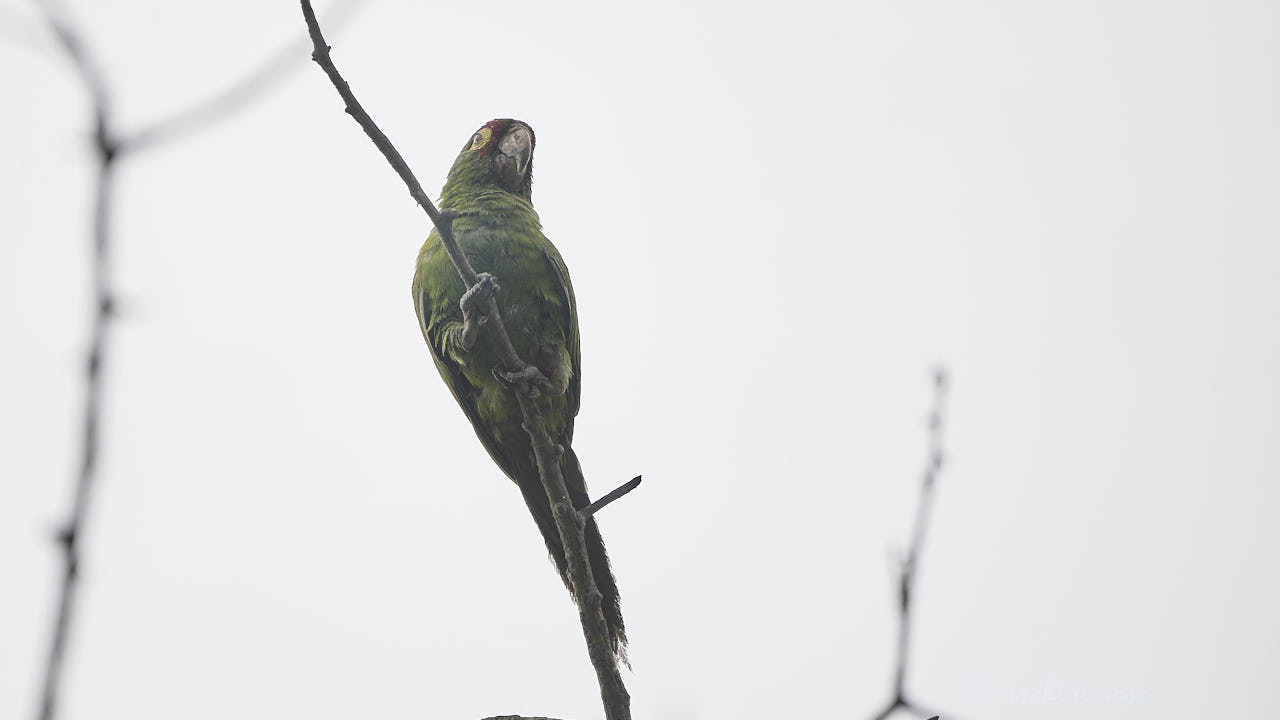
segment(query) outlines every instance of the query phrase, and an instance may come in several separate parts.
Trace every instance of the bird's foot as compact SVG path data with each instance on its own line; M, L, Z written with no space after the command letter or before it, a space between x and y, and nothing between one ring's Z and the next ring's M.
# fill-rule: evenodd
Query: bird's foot
M467 290L461 298L459 304L465 316L469 313L474 314L488 309L482 306L502 289L496 277L488 273L481 272L477 274L476 283Z
M505 386L523 389L531 399L536 399L545 391L555 391L556 387L538 368L532 365L526 365L521 369L514 372L508 372L496 366L493 370L494 377Z
M486 273L479 273L475 284L464 293L459 302L463 315L462 344L465 349L470 350L475 344L478 334L479 328L487 322L489 317L488 308L489 300L501 290L501 286L493 275Z

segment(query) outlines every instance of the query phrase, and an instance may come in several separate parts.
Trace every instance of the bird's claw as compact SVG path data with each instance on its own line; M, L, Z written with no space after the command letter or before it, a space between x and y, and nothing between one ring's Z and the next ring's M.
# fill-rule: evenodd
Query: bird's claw
M514 372L508 372L496 366L493 370L493 375L499 382L508 387L523 385L531 399L536 399L542 394L543 390L553 390L553 385L538 368L532 365L526 365L521 369Z
M459 304L465 318L470 315L483 315L478 321L481 325L488 319L485 312L487 301L501 291L501 286L495 276L483 272L477 274L476 283L469 288L460 299Z
M491 298L501 290L501 286L493 275L486 273L479 273L475 284L464 293L459 302L463 315L462 344L465 349L470 350L477 340L479 328L488 321L488 305Z

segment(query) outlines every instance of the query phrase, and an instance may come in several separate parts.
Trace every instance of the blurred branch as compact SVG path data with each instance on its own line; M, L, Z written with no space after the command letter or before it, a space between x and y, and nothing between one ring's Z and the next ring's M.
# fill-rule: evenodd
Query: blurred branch
M938 720L939 715L924 709L908 698L905 687L908 658L912 601L919 561L923 549L937 479L944 465L943 438L946 394L948 387L948 378L944 367L934 372L932 408L928 419L929 445L910 546L900 565L899 586L899 617L896 667L891 699L871 720L885 720L900 709L922 718Z
M177 136L197 131L214 123L250 104L292 71L304 65L299 60L311 44L307 37L299 37L282 48L273 56L258 66L257 70L215 95L132 134L123 143L124 148L134 152L164 143ZM327 22L336 25L344 24L365 0L339 0L328 13Z
M48 56L54 51L54 46L43 36L48 24L43 17L37 18L28 17L10 5L0 5L0 38L7 44L25 49L27 51Z
M595 669L607 720L630 720L629 695L622 681L616 657L612 651L601 607L601 595L592 577L588 563L584 531L586 516L572 507L560 469L561 447L552 441L541 415L531 397L532 380L525 379L517 385L515 392L523 417L525 430L529 434L540 476L547 493L566 553L570 579L591 661ZM314 47L312 58L326 74L344 101L347 111L358 123L406 184L413 199L421 206L437 229L444 245L465 285L470 288L477 285L477 275L452 233L452 212L437 210L402 157L362 107L334 65L309 0L301 0L301 7ZM517 373L528 367L518 356L507 333L495 300L490 296L487 327L495 344L501 364L511 373Z
M102 401L102 380L112 317L113 293L111 285L109 219L111 193L119 145L110 129L107 92L95 64L88 55L75 29L47 1L41 7L50 28L73 65L91 100L95 127L94 148L98 163L93 221L93 318L86 363L86 387L84 400L80 464L70 516L57 535L63 558L63 572L38 713L39 720L50 720L54 717L81 569L81 540L97 467Z
M164 142L224 115L259 95L284 72L283 54L229 91L136 135L122 137L112 127L110 96L97 61L90 55L81 34L55 0L35 0L59 47L69 59L90 100L94 126L93 145L97 166L92 232L92 322L85 366L86 382L82 414L80 462L69 516L56 535L62 553L63 569L38 709L39 720L55 718L82 567L83 536L97 473L101 436L105 365L107 360L111 327L117 305L112 282L110 220L113 195L112 191L119 160L134 150Z

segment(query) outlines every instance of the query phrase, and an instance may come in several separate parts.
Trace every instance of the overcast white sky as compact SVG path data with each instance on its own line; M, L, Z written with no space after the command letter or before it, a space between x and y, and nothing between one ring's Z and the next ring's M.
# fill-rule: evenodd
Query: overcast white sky
M630 684L637 718L867 717L889 692L894 628L892 556L907 538L924 454L930 368L942 361L953 371L949 450L921 580L910 686L920 700L966 720L1280 717L1280 588L1277 584L1280 368L1280 6L1272 2L1139 2L429 3L377 0L331 37L340 69L434 194L465 138L491 117L520 117L537 130L534 201L571 270L580 306L585 379L575 447L597 492L643 472L645 485L601 516L633 642ZM123 161L113 230L124 315L111 349L106 436L63 719L474 718L503 713L598 717L598 698L573 611L515 488L493 467L434 370L413 316L408 282L427 222L317 70L304 64L258 103L208 130ZM0 715L31 715L59 567L50 538L70 499L88 316L89 120L81 88L25 3L5 0L0 13L0 229ZM138 128L231 84L304 30L295 1L71 3L107 73L122 130Z

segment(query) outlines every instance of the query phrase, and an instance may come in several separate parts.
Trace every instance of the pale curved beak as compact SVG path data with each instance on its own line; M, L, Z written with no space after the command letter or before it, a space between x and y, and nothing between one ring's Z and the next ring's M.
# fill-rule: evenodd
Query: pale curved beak
M531 132L526 126L518 125L501 138L498 148L500 152L513 160L515 164L515 174L519 177L523 177L529 165L533 149Z

